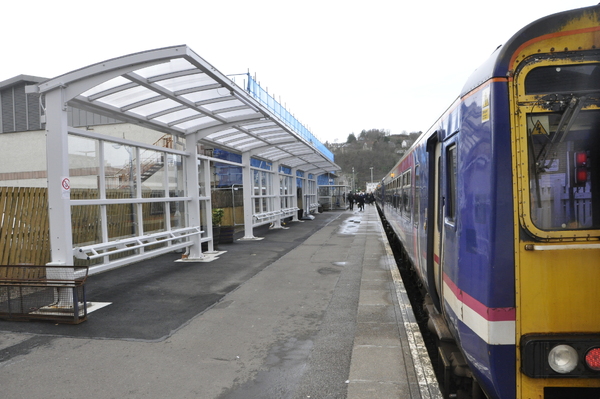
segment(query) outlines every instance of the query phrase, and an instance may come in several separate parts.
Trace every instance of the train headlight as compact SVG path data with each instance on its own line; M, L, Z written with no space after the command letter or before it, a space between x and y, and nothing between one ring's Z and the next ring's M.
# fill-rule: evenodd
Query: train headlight
M592 348L586 353L585 360L587 366L592 370L596 371L600 371L600 348Z
M557 345L551 349L548 355L548 362L550 367L557 373L564 374L572 372L577 366L579 358L576 350L572 347L568 345Z

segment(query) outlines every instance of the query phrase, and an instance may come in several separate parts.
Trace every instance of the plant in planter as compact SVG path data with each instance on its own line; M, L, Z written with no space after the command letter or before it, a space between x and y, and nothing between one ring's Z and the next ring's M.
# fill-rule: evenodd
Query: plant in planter
M223 217L224 217L224 209L220 208L213 208L212 211L212 221L213 227L216 227L221 225Z

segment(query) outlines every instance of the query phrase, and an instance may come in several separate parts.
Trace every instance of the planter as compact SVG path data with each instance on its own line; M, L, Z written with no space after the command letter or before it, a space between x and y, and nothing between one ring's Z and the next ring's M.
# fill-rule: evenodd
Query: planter
M234 241L234 226L220 226L219 242L222 243L233 243Z
M213 234L213 246L215 250L218 249L218 246L221 241L220 242L221 228L223 227L219 226L213 226L212 232Z

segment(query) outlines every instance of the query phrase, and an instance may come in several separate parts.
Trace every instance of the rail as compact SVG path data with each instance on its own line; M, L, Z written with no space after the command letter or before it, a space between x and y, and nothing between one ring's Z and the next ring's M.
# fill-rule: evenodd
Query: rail
M109 242L94 244L86 246L77 247L73 249L73 256L79 259L91 260L115 254L145 247L159 243L170 242L191 236L204 233L199 227L188 227L179 229L139 236L122 239Z
M286 208L279 210L260 213L254 214L253 216L256 222L258 222L254 224L256 225L264 224L266 222L270 222L278 218L284 218L293 216L300 208L294 207L290 208Z

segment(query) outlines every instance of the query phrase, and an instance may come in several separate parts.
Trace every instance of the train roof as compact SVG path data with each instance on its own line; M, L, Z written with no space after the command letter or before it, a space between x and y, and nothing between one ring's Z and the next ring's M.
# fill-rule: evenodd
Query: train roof
M506 43L498 47L492 54L468 79L461 91L460 97L464 96L472 90L491 78L508 76L511 69L510 62L511 58L520 46L535 38L549 34L560 32L566 26L575 19L580 18L588 14L596 18L600 18L600 5L570 10L550 15L537 20L524 27L510 38Z

